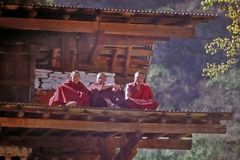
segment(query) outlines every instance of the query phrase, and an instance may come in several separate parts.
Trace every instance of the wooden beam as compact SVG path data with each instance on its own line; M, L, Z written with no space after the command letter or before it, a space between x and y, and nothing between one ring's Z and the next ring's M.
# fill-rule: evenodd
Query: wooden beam
M161 139L153 140L147 139L145 140L141 140L139 144L138 143L137 148L154 149L165 149L163 148L172 149L187 150L191 149L192 145L192 140L177 140L165 139Z
M71 131L67 133L63 136L66 137L70 137L75 134L79 132L80 131Z
M153 51L152 50L142 49L135 49L133 48L130 54L130 55L139 56L152 56L153 55Z
M43 30L47 31L70 32L76 32L93 33L99 30L103 30L107 34L121 35L138 36L159 37L161 40L164 36L166 38L170 37L189 38L193 38L195 35L195 28L193 27L166 26L162 25L138 24L123 24L119 23L97 22L82 21L66 20L56 20L46 19L24 18L12 18L0 17L0 27L3 28L13 29L30 30Z
M25 137L30 133L35 130L33 129L28 129L20 135L22 136L20 137Z
M218 124L180 124L158 123L143 123L121 122L102 122L88 121L66 120L41 119L18 118L14 118L0 117L0 127L25 128L43 128L54 129L71 130L88 131L111 132L117 132L122 133L139 131L142 133L226 133L226 126Z
M137 24L133 24L105 23L100 23L100 28L105 31L106 34L125 35L136 36L136 35L141 36L160 37L158 36L165 37L174 37L189 38L193 38L195 35L195 28L193 27L181 27L173 26L155 25Z
M98 24L97 22L79 21L75 21L57 20L45 19L25 18L12 18L0 17L0 24L1 28L19 29L26 30L42 30L49 31L68 32L76 32L93 33L97 31L99 29Z
M170 39L166 37L159 38L161 37L156 38L149 36L137 36L139 35L134 36L118 35L112 35L106 34L104 37L104 45L121 45L126 47L126 46L143 45L150 45L154 44L155 41L167 41Z
M12 112L16 113L20 110L28 114L39 114L41 115L46 112L49 113L59 115L63 115L67 113L71 115L72 116L86 116L90 114L90 115L97 116L108 115L116 118L120 117L121 119L124 117L126 121L126 119L132 117L141 117L139 118L146 117L144 118L150 117L154 117L156 118L155 122L160 122L162 117L168 117L168 119L177 119L177 120L181 119L185 120L187 116L188 117L190 116L195 120L199 120L198 123L207 123L206 121L210 118L212 117L220 122L222 120L231 120L233 117L233 112L191 112L161 111L152 111L130 110L132 111L126 110L118 110L86 108L79 108L81 107L74 108L54 107L49 107L42 105L31 104L21 103L14 103L0 102L0 108L3 113L1 114L4 114L4 112ZM130 79L128 80L133 80L133 77L129 77ZM156 120L159 119L158 121Z
M85 148L88 146L92 146L93 150L92 149L92 153L96 153L95 154L99 152L99 142L99 138L81 137L63 137L65 138L59 137L37 137L33 136L21 137L9 137L4 136L0 137L0 145L13 145L31 147L36 148L40 147L57 148ZM187 150L191 149L192 144L192 140L184 140L164 139L141 139L137 145L137 148L154 149L176 149ZM108 139L104 139L106 144L111 144L112 148L122 147L122 139L120 138L106 138Z
M51 129L49 130L48 130L42 134L42 137L46 137L50 135L51 134L57 130Z

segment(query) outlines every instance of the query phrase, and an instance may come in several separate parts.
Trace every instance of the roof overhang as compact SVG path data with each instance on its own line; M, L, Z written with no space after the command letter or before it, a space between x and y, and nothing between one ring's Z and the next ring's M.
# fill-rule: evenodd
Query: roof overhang
M61 6L48 6L26 5L0 4L0 28L27 30L41 30L46 31L69 32L95 33L100 31L106 34L116 35L137 36L151 37L158 39L173 37L190 38L195 37L195 26L199 23L208 21L213 19L217 16L213 14L202 14L170 12L156 12L152 11L130 10L95 8L77 8Z

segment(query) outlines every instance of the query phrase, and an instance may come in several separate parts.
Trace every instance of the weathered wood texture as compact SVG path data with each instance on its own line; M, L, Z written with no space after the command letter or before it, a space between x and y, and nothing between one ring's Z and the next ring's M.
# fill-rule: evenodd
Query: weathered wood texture
M104 122L84 121L64 120L64 121L45 119L32 119L26 118L22 119L16 118L8 118L0 117L0 123L2 127L8 127L31 128L41 128L54 129L73 130L82 131L105 132L115 132L119 133L124 132L132 132L139 131L143 133L179 133L177 134L184 133L226 133L226 127L222 125L218 124L167 124L145 123L134 123L128 122L124 123L124 122L120 123L120 122L116 123L112 122Z
M33 61L33 57L30 54L26 53L21 53L13 52L15 53L8 54L0 53L0 97L1 101L8 101L23 102L27 102L31 101L32 85L34 75L33 77L34 66L31 64L35 61Z
M159 40L167 40L171 37L187 38L191 38L195 36L195 25L215 18L215 15L207 14L173 13L136 11L112 9L76 8L71 8L60 6L45 6L23 5L14 5L1 2L0 7L1 12L0 19L0 29L4 32L7 30L14 31L19 30L22 36L20 39L29 43L34 43L38 47L37 51L31 51L36 57L36 64L37 68L49 69L53 69L61 71L70 71L76 69L94 72L112 72L116 73L116 82L122 84L130 82L135 71L141 71L146 73L151 61L153 42ZM5 34L9 40L15 39L20 34L13 34Z
M84 148L89 146L93 146L91 151L87 151L85 152L98 153L99 151L99 141L104 141L107 145L107 147L112 147L112 149L115 149L116 147L120 147L121 145L122 140L119 138L110 138L92 137L79 137L75 136L71 137L56 137L51 136L45 137L30 136L32 135L25 137L7 136L0 138L0 145L9 145L24 146L36 148L41 147L58 148L74 148L79 149ZM191 149L192 141L191 139L186 140L160 139L141 139L139 143L137 144L137 148L159 149L175 149L186 150ZM31 143L34 142L36 143ZM110 151L105 151L108 152Z
M132 133L131 134L127 140L126 138L126 143L121 146L120 148L120 152L116 155L115 160L130 160L134 157L137 152L137 144L142 138L142 133L138 131ZM125 137L124 138L125 140Z
M215 15L201 14L151 12L103 9L77 8L72 8L56 6L12 5L0 3L0 29L1 34L0 51L0 101L30 102L33 95L33 80L35 67L45 69L52 69L60 71L70 71L75 69L94 72L116 72L116 83L125 83L131 81L135 71L142 71L146 73L151 62L152 48L155 40L167 40L171 37L190 38L195 37L195 27L198 23L214 19ZM0 103L0 122L1 130L0 145L7 145L28 146L33 148L33 156L37 159L56 158L56 154L59 158L86 159L131 159L136 153L136 148L181 149L191 149L191 133L226 133L226 126L221 124L220 120L230 120L233 114L226 112L209 113L201 112L146 111L126 110L114 110L90 108L81 108L77 106L72 108L62 107L56 107L19 103ZM119 154L115 155L115 151L117 147L121 148ZM24 48L19 42L25 42L28 49ZM37 48L31 48L32 44Z
M23 103L12 103L0 102L0 113L1 111L0 122L1 130L0 145L9 145L24 146L33 148L33 153L39 156L40 148L47 148L52 151L48 153L50 157L55 155L73 158L85 156L85 158L108 159L114 159L118 160L132 159L136 153L136 148L163 149L181 149L185 150L191 148L192 138L192 133L226 133L226 126L220 123L223 120L230 120L233 114L229 112L196 112L156 111L116 110L95 108L67 107L52 107ZM116 148L120 148L120 152L116 155ZM88 155L94 155L94 157L89 157ZM68 153L71 149L71 154ZM45 153L40 152L40 155Z
M187 38L193 38L195 35L195 31L193 27L188 27L168 26L156 25L134 24L121 24L101 22L101 23L97 22L69 21L58 20L40 19L16 18L12 18L0 17L0 26L11 29L30 30L52 31L63 32L73 32L92 33L96 32L100 30L103 30L105 34L125 35L128 36L146 36L156 38L178 37Z

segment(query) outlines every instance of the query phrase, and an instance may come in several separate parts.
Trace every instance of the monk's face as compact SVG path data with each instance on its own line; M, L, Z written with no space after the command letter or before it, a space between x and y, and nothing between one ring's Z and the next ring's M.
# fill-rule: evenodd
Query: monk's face
M76 83L80 82L80 74L78 73L71 73L71 78L72 82Z
M97 78L97 83L100 84L104 84L106 82L107 78L105 75L99 75Z
M140 73L136 73L134 76L134 82L138 84L140 84L144 82L144 75Z

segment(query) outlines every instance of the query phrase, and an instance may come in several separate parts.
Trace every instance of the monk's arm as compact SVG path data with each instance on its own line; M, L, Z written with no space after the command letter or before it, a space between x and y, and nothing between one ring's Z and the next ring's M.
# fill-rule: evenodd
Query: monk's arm
M105 85L103 85L101 90L105 90L113 87L113 85L107 84Z
M126 85L125 94L125 99L127 99L131 97L131 94L130 89L128 85Z
M121 90L121 87L119 85L113 84L106 84L105 86L104 84L101 90L105 90L110 88L114 88L116 90Z

